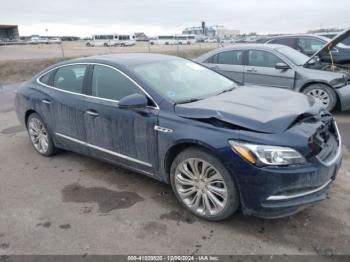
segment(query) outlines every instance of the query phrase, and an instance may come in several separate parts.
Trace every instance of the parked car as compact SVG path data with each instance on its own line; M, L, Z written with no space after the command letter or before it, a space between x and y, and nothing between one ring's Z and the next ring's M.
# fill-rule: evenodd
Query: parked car
M335 120L314 98L286 90L256 87L240 87L227 78L199 64L177 57L155 54L116 54L65 61L50 67L19 87L16 97L16 110L19 120L28 130L30 139L36 151L43 156L52 156L58 148L83 154L142 173L156 179L171 184L176 196L182 205L196 215L209 220L222 220L241 208L244 214L266 217L279 217L294 213L311 204L325 198L339 169L342 157L341 140Z
M281 36L275 37L266 42L272 44L280 44L288 46L301 52L308 56L312 56L317 53L325 46L327 46L327 43L331 41L331 39L319 35L311 34L305 34L303 35L295 35ZM345 37L335 45L332 46L331 51L324 52L320 59L325 62L338 64L348 66L350 67L350 47L343 44L341 42L350 35L350 29L341 34L345 36Z
M318 35L331 39L332 39L339 35L342 32L325 32L323 33L318 33ZM350 46L350 37L345 38L343 41L340 42L344 45L349 46Z
M350 77L348 73L334 72L320 70L324 65L295 50L286 46L274 44L243 44L217 49L209 52L196 59L196 61L241 84L246 84L273 87L277 87L292 90L312 96L322 102L324 107L331 112L337 104L343 110L350 110Z
M214 38L207 38L209 39L205 39L204 42L207 43L218 43L218 40Z
M220 43L233 43L236 42L232 39L222 39L221 38Z
M62 43L61 39L56 37L57 38L49 38L48 41L49 44L61 44Z

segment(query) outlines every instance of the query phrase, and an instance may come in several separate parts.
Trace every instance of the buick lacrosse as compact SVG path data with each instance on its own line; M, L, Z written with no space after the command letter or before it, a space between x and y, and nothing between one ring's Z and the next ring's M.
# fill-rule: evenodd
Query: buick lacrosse
M19 120L26 126L31 141L36 151L43 156L53 156L60 148L89 156L136 171L170 184L176 196L183 206L196 215L209 220L223 220L241 208L243 214L274 218L292 214L311 204L325 198L335 178L341 162L341 140L335 120L315 98L291 91L255 86L239 86L224 76L196 63L177 57L154 54L119 54L69 60L52 66L19 87L16 98L16 110Z

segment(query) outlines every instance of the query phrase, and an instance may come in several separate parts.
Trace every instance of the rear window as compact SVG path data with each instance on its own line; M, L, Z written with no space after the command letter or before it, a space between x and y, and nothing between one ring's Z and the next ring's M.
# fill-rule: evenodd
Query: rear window
M39 81L44 84L49 85L50 79L52 72L49 72L40 77Z

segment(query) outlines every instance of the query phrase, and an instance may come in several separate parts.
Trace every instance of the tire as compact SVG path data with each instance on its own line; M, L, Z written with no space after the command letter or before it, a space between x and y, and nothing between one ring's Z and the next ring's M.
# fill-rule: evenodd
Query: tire
M123 42L121 45L121 47L125 47L126 46Z
M53 142L52 137L48 131L48 130L45 124L39 115L35 113L32 113L28 118L26 125L29 136L34 148L39 154L47 157L55 155L58 151ZM43 140L38 139L36 134L37 134L41 135Z
M91 44L90 43L86 43L87 48L88 47L91 47Z
M106 43L104 43L104 47L108 47L109 45Z
M309 95L321 101L324 106L328 111L332 111L336 105L337 103L337 97L335 91L330 87L324 84L312 84L304 89L302 92L307 95Z
M240 202L237 188L231 175L220 161L210 153L203 149L195 147L191 147L178 154L171 165L170 178L172 188L178 200L185 208L198 217L211 221L219 221L227 218L237 211ZM221 204L214 204L213 195ZM189 171L193 179L184 173ZM187 166L187 171L183 172L184 166ZM202 166L206 166L204 169L208 172L203 172ZM213 193L216 189L221 194ZM191 171L191 166L197 166ZM199 173L205 176L200 177ZM198 170L196 177L196 171L192 171ZM214 173L216 178L214 181ZM192 183L185 184L190 181ZM194 205L197 201L198 205ZM209 209L207 207L209 203Z

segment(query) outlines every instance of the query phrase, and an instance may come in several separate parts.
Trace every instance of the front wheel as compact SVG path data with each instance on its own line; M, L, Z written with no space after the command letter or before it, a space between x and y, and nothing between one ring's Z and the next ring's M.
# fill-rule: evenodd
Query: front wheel
M215 157L203 149L197 148L189 148L179 154L172 163L170 176L171 184L177 198L184 207L194 214L202 218L213 221L219 221L229 217L239 208L239 196L233 178L221 162Z
M323 105L328 111L332 111L336 105L337 101L337 97L334 90L328 86L323 84L312 84L303 90L303 93L307 95L311 96L320 101Z
M50 156L54 155L57 151L56 147L55 147L51 136L48 131L46 126L43 121L38 114L34 113L33 113L28 117L27 124L27 129L32 143L36 151L40 154L44 156Z

